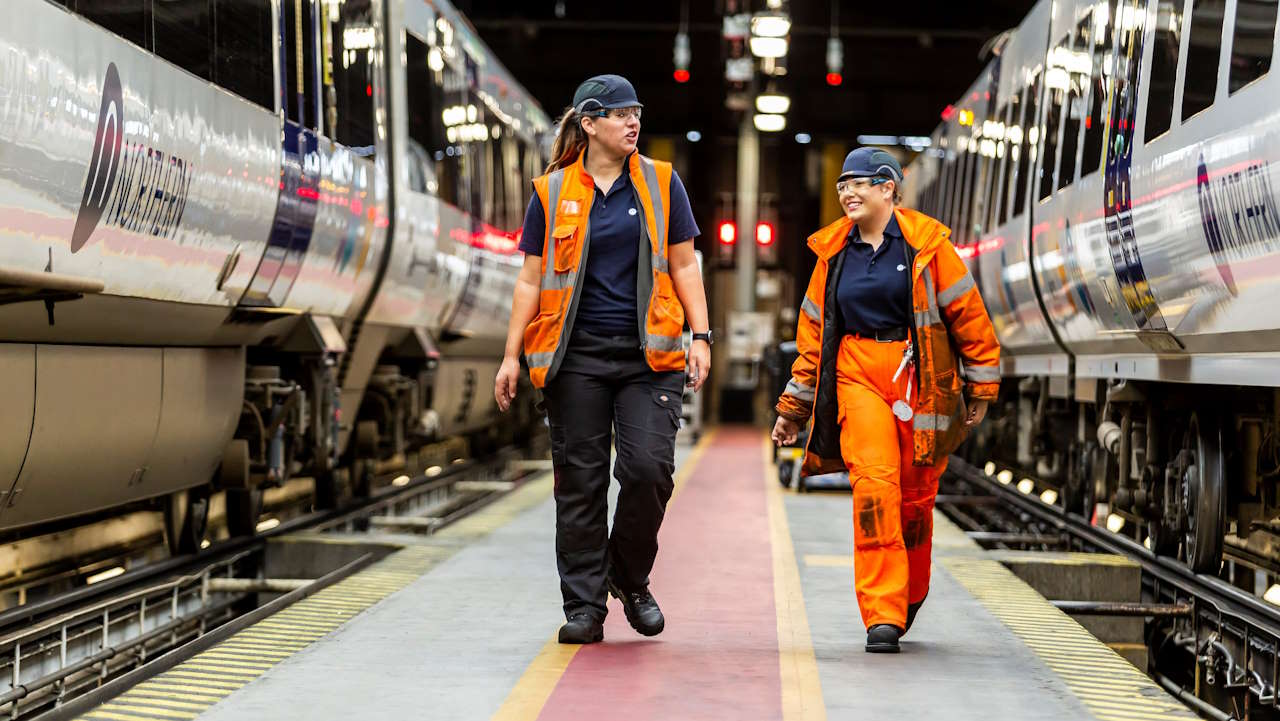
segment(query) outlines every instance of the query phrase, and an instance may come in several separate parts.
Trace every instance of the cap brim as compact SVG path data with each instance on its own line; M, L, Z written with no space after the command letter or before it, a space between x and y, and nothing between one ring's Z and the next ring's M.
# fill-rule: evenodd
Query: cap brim
M602 107L606 109L613 109L631 107L644 107L643 104L637 101L622 101L603 105Z
M839 181L847 178L860 178L883 177L876 173L871 173L864 171L849 171L841 174L838 178ZM891 180L893 178L886 178Z

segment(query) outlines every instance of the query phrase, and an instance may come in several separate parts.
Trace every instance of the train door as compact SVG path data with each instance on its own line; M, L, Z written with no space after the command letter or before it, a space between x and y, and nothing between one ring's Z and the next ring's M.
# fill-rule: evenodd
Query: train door
M1123 0L1117 8L1115 53L1112 65L1114 71L1109 108L1105 147L1104 192L1104 211L1106 238L1120 294L1130 313L1134 326L1141 331L1156 331L1155 335L1167 337L1175 349L1180 346L1169 331L1152 292L1140 257L1134 229L1132 191L1132 168L1139 93L1139 75L1147 18L1147 0Z
M297 278L315 226L320 183L320 159L317 131L321 124L319 43L320 37L320 7L311 0L282 0L276 22L279 101L283 124L282 132L283 152L277 208L267 247L240 304L247 306L281 307Z

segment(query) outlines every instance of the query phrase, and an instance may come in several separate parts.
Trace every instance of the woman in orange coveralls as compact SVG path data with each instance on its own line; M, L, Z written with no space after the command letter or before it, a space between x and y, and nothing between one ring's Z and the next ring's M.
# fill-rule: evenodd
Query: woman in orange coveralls
M928 592L933 508L939 478L951 453L982 418L999 389L999 346L974 280L949 241L950 230L929 216L898 206L902 173L899 163L882 149L860 148L847 155L836 189L846 216L808 238L818 260L801 307L796 337L799 352L792 378L778 402L773 439L778 444L793 444L803 423L814 420L801 470L806 476L848 469L852 487L856 591L870 652L894 652Z

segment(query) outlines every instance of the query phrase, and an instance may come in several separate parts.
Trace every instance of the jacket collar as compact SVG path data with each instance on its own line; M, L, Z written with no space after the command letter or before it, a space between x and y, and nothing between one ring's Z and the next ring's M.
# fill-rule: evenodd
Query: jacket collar
M894 211L894 215L903 236L908 244L912 246L921 262L926 264L941 243L946 241L950 233L949 229L938 221L920 212L898 206ZM844 248L853 225L852 221L846 216L821 229L809 237L807 245L823 260L828 260Z
M587 147L584 146L573 165L569 167L573 172L577 172L581 183L589 187L594 187L594 181L591 175L586 171L585 164L585 160L587 153ZM641 169L640 165L641 161L639 152L634 149L628 156L625 163L628 176L635 177L641 173Z

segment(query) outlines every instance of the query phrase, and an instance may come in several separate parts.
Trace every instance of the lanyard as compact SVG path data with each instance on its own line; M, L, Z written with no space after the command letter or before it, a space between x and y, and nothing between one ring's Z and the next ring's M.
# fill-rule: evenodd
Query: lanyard
M892 378L892 382L896 383L903 370L908 368L907 387L904 400L896 400L892 405L892 411L897 418L904 422L911 420L914 414L910 404L912 388L914 384L915 366L911 362L914 355L914 349L912 344L908 342L901 362Z

